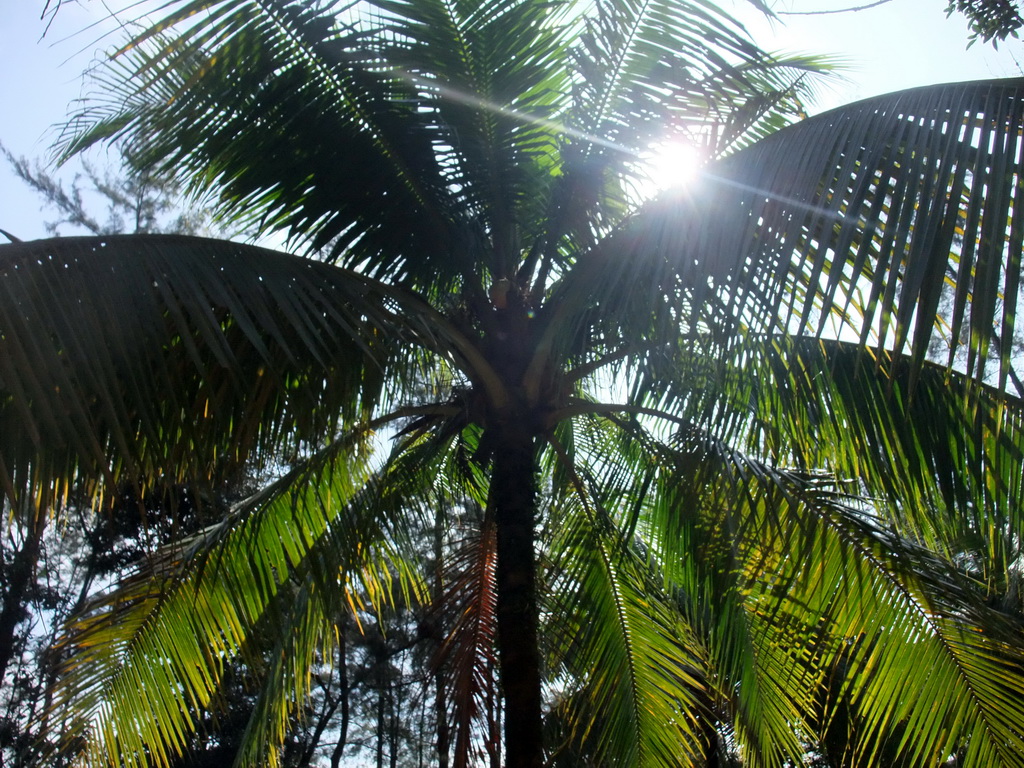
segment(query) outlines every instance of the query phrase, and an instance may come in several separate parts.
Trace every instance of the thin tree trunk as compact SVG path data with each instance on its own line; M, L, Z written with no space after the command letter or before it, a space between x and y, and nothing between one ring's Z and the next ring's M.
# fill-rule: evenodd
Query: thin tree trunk
M541 687L534 544L534 517L537 500L535 439L525 425L504 423L495 426L494 459L490 493L497 529L497 616L498 652L504 707L506 768L542 768L543 748L541 718Z
M388 685L389 725L389 739L390 745L389 768L397 768L398 754L400 747L400 727L404 702L404 690L403 681L401 677L396 680L390 680ZM399 670L404 669L404 660L399 658Z
M339 730L339 740L331 756L331 768L339 768L344 749L347 743L347 737L350 717L349 702L350 689L347 671L347 622L341 620L338 624L338 636L339 640L338 655L339 682L341 702L341 722Z
M385 716L385 681L383 667L386 657L385 652L375 649L376 679L377 689L376 736L376 768L384 768L383 752L386 735L384 726Z
M427 713L429 694L429 683L424 679L423 690L419 700L419 719L416 733L418 734L417 743L417 768L425 768L424 756L427 730Z
M313 732L307 743L305 751L297 761L297 765L307 766L311 765L321 738L341 702L341 698L332 699L330 691L331 678L325 682L321 682L321 687L324 692L324 705Z
M6 575L8 579L2 584L3 594L0 603L0 681L4 680L9 665L14 656L16 629L24 614L26 598L35 576L35 572L40 553L42 536L46 526L47 516L43 510L33 510L30 522L20 549L14 553Z
M436 748L438 768L448 768L449 764L450 737L448 715L448 707L443 670L439 664L433 675L435 688L434 707L436 723ZM439 507L434 530L434 564L435 570L433 588L433 605L439 605L443 595L443 580L442 576L444 551L444 527L443 510ZM440 631L435 628L431 633L432 653L436 659L441 643Z
M434 704L436 724L436 750L438 763L438 768L448 768L450 743L448 721L448 715L443 676L439 669L434 675L434 681L435 691Z

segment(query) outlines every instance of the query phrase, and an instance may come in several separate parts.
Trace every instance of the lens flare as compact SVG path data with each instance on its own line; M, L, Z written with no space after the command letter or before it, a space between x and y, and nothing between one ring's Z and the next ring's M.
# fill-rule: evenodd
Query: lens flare
M703 163L702 152L695 145L682 141L667 141L652 146L650 152L643 157L643 164L651 189L656 192L689 186L696 181Z

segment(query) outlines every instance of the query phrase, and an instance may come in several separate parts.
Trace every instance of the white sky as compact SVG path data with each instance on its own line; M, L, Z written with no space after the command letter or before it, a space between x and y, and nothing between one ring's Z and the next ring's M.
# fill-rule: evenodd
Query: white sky
M836 85L818 106L818 110L881 93L930 83L1020 75L1018 60L1024 62L1024 43L1012 39L997 50L979 42L966 51L966 23L960 16L945 19L946 0L891 0L887 5L863 11L835 15L783 16L784 24L771 24L754 13L748 23L757 40L767 49L836 55L848 63L847 81ZM51 30L43 37L45 25L39 18L46 0L0 0L0 141L16 155L46 160L58 125L67 113L68 104L81 94L80 73L94 60L102 29L88 26L104 13L102 0L65 0ZM40 211L41 201L11 173L5 162L0 162L0 227L23 239L47 236L42 222L55 218L52 212ZM866 0L775 0L776 11L822 10L864 4ZM73 169L66 169L65 177L73 176ZM102 155L95 162L103 166Z

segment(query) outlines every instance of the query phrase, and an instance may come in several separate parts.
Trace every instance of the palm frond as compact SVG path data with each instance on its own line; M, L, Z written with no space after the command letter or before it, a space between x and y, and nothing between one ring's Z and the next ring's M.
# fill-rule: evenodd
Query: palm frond
M560 4L533 0L471 4L455 2L408 2L398 0L379 3L386 13L383 23L393 29L398 42L385 46L382 53L395 70L414 81L422 108L430 112L437 129L436 147L448 181L456 189L461 209L478 222L494 258L487 266L495 278L510 278L546 207L545 202L558 171L558 115L569 87L563 65L565 43L559 19L565 8Z
M447 282L459 273L457 254L466 255L461 212L437 166L434 139L425 114L416 108L417 89L401 77L380 71L377 55L366 45L363 34L335 19L336 9L285 0L225 0L187 2L96 73L99 96L68 123L63 144L66 155L101 140L124 137L129 155L135 163L166 169L198 191L216 183L221 213L257 225L262 232L281 231L314 249L326 248L350 267L369 260L378 276L410 276L422 283ZM208 16L204 25L191 23L199 12ZM396 206L378 204L385 197Z
M280 745L285 743L295 719L310 691L311 671L322 658L330 657L336 644L336 618L339 614L339 606L318 590L315 581L307 579L300 585L286 585L287 599L278 600L253 634L255 640L262 628L287 628L287 632L280 632L271 647L266 663L257 668L262 682L234 762L234 766L281 766ZM257 658L254 648L248 647L247 654ZM340 610L347 610L350 606L344 605Z
M4 297L0 311L0 378L5 396L0 401L0 467L4 491L14 499L31 490L40 505L59 498L72 478L188 481L202 486L213 475L252 460L265 460L329 438L340 425L368 418L388 387L401 386L402 369L409 371L417 348L443 349L446 324L454 339L463 337L415 295L335 267L248 246L195 238L128 236L8 244L0 252L0 280ZM462 338L463 353L480 358ZM423 323L422 311L440 322Z
M954 753L967 755L978 764L1019 764L1022 713L1008 714L1008 708L1019 707L1021 661L1017 621L992 606L990 592L966 575L952 555L943 557L887 527L868 501L849 496L834 477L823 473L776 468L733 449L688 424L680 427L677 445L665 445L627 415L597 427L602 440L589 443L596 497L615 509L618 547L629 546L621 537L636 534L677 603L681 618L704 648L720 698L703 704L705 728L729 730L748 763L771 765L798 757L827 731L840 706L857 719L856 734L846 745L858 762L870 763L895 750L913 762L941 762ZM602 722L596 712L587 722Z
M937 344L947 350L945 362L1001 389L1021 386L1012 367L1022 234L1017 209L1022 82L1007 80L924 88L863 101L793 125L708 167L699 186L653 201L569 268L552 293L536 355L537 366L548 354L567 355L585 339L601 338L598 355L614 354L626 347L713 334L723 342L746 331L857 338L862 344L909 357L914 376Z
M802 85L801 71L807 74L821 70L821 62L808 59L777 60L757 48L740 25L712 4L647 0L609 0L595 3L593 12L585 16L576 61L580 82L575 99L574 117L584 137L594 137L634 152L649 145L663 131L677 132L697 145L720 150L721 137L710 134L717 129L736 135L739 115L753 106L752 99L775 100L776 114L797 113ZM602 144L593 145L592 152L607 151Z
M555 507L560 523L552 533L550 591L552 602L548 609L553 620L547 630L554 642L552 676L560 704L554 714L568 749L579 759L582 755L599 763L613 758L624 765L686 765L699 763L708 748L707 715L712 697L705 649L657 582L657 576L629 538L621 519L615 519L603 505L607 499L591 495L586 451L571 454L559 446L555 460L564 464L573 482Z
M433 609L446 635L434 661L449 695L449 721L454 730L454 748L453 765L457 768L473 765L488 753L500 753L500 738L495 731L497 723L496 587L495 574L497 556L494 521L488 519L481 508L475 513L483 517L462 534L462 540L453 542L454 550L444 564L445 591Z
M856 670L844 681L843 695L857 707L861 721L860 759L875 760L879 749L895 736L912 761L940 761L964 747L979 764L1019 764L1021 713L1009 714L1008 708L1020 706L1020 652L1015 623L986 603L985 591L962 575L952 563L881 527L868 504L840 492L830 476L775 469L710 440L687 438L677 469L656 486L667 495L649 524L666 531L655 539L667 574L677 562L685 569L694 552L676 549L679 542L696 542L706 555L714 554L715 531L726 532L717 545L734 566L711 562L708 574L736 574L734 605L746 611L756 645L749 653L730 653L725 657L759 666L768 689L745 685L746 678L726 665L718 671L736 682L737 737L769 765L786 756L763 752L765 743L782 743L763 707L783 705L793 713L775 728L820 728L817 698L837 669ZM699 526L687 535L678 535L681 528Z
M73 713L65 722L61 748L90 764L145 765L151 760L164 766L185 749L188 734L196 728L195 713L208 705L216 692L227 661L243 650L250 632L278 596L291 571L298 566L335 516L346 513L359 477L359 465L344 456L344 441L336 447L275 483L275 493L262 494L252 507L241 506L231 518L194 538L168 548L110 594L95 601L71 629L59 648L71 652L60 674L56 705ZM337 573L359 575L363 564L375 556L358 546L347 551Z
M1015 202L1019 191L1022 82L1011 80L923 88L872 99L832 111L787 128L708 169L700 192L664 200L634 222L632 248L617 257L640 261L669 257L693 308L716 292L739 327L833 336L845 329L867 344L910 356L917 371L927 356L930 342L942 335L948 343L950 365L964 352L967 373L1004 389L1009 379L1020 273L1021 228Z
M976 572L998 595L1010 581L1019 550L1016 536L1024 524L1020 517L1024 448L1021 424L1024 406L1018 398L929 362L915 372L910 360L883 353L866 354L855 343L782 337L754 338L708 352L700 343L689 343L681 356L649 353L636 392L640 400L714 432L721 439L786 466L830 471L870 498L877 513L904 535L951 554L974 552Z
M400 445L384 467L368 476L364 457L351 455L355 434L303 462L236 508L221 523L166 549L144 564L137 575L95 601L71 628L61 647L70 654L60 676L57 707L75 711L65 727L63 751L80 754L85 764L141 765L152 759L163 766L183 750L196 725L195 714L212 704L228 660L242 654L260 674L261 688L238 760L238 765L276 764L280 745L309 690L309 670L315 655L330 647L332 618L341 613L425 599L417 562L405 558L412 551L409 529L415 507L426 503L430 488L428 466L438 462L431 444ZM267 665L262 654L269 639L271 656Z

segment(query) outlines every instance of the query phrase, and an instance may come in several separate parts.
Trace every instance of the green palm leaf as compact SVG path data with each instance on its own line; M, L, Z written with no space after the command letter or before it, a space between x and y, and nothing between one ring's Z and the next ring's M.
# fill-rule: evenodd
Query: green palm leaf
M638 217L623 241L633 260L654 266L669 258L664 268L678 274L693 323L701 323L709 294L720 295L728 317L753 329L833 335L845 327L866 343L909 355L919 369L938 326L946 328L950 364L963 349L968 373L984 379L995 357L994 382L1003 390L1009 379L1015 308L1020 278L1020 226L1013 204L1019 170L1020 81L998 81L954 86L935 86L873 99L826 113L784 130L709 168L700 194L666 199ZM948 296L949 314L939 311Z
M710 699L704 649L665 595L661 595L644 561L622 544L618 530L600 513L578 504L575 515L567 514L553 549L559 554L552 589L559 597L549 609L558 620L547 631L561 640L556 679L573 681L559 695L562 700L557 716L565 720L567 748L598 762L614 759L624 765L687 765L699 763L706 749L704 726Z
M445 349L445 331L434 323L424 324L418 313L440 317L416 296L334 267L242 245L191 238L157 236L49 241L10 245L3 253L3 301L0 376L8 394L0 403L0 432L4 434L2 483L14 499L31 490L43 505L55 500L77 472L84 478L124 476L135 481L164 477L203 484L215 471L327 439L339 426L368 416L386 395L383 373L388 369L388 387L401 386L398 370L415 370L415 348ZM469 356L480 358L450 324L451 335Z
M295 240L329 250L352 266L371 258L379 274L411 274L423 280L439 268L447 278L454 248L461 248L455 221L464 219L437 168L434 143L426 118L415 108L416 88L401 77L377 71L374 52L367 49L362 36L335 22L330 6L317 10L303 3L274 0L223 0L186 3L159 26L160 31L191 20L199 13L208 14L209 24L184 26L183 38L172 44L152 32L143 36L99 76L100 98L68 125L64 147L72 153L101 140L131 135L129 152L136 162L161 167L197 188L218 180L225 182L218 204L226 212L265 230L283 230ZM250 166L249 156L262 156L265 162ZM396 207L377 205L386 196ZM250 119L253 108L262 113L259 120Z
M1020 427L1021 405L1019 399L927 362L916 373L910 361L885 354L867 355L854 344L808 339L769 338L739 342L710 362L703 352L670 362L651 354L639 390L656 407L679 414L733 444L770 457L782 465L829 470L869 498L875 510L904 535L951 554L975 552L983 564L976 572L998 594L1010 579L1019 548L1011 532L1020 530L1021 463L1024 452Z
M164 766L185 749L186 735L195 728L194 714L212 704L227 662L241 653L257 668L263 667L258 641L268 630L276 648L247 730L244 750L238 756L238 764L277 763L276 750L298 705L308 693L308 671L315 653L331 640L329 615L367 602L375 609L392 603L395 579L406 594L422 598L422 583L400 554L409 551L403 516L395 515L396 507L406 512L424 493L423 472L411 473L403 464L424 459L401 451L393 464L367 479L363 458L352 458L353 441L339 439L331 448L297 466L266 489L237 506L223 522L157 554L132 578L91 604L62 644L71 654L59 680L58 707L72 706L76 716L65 724L64 740L68 751L84 750L81 758L89 765L109 754L125 755L130 764L151 759Z
M1017 764L1020 758L1020 713L1010 714L1020 704L1020 680L1014 672L1021 662L1017 622L989 607L982 586L961 575L952 563L881 527L870 508L836 491L832 478L777 470L696 435L675 458L658 448L671 475L657 485L665 497L652 505L650 541L657 543L660 561L673 582L712 590L688 597L689 611L718 607L709 641L722 678L735 682L735 730L748 762L773 764L794 756L794 729L817 730L815 698L840 664L855 673L844 681L843 695L856 704L863 720L857 735L860 759L874 761L882 744L901 723L907 726L901 747L915 764L943 759L963 747L978 764ZM768 712L776 707L790 708L773 719ZM742 612L730 620L730 608ZM713 486L692 489L694 482Z

